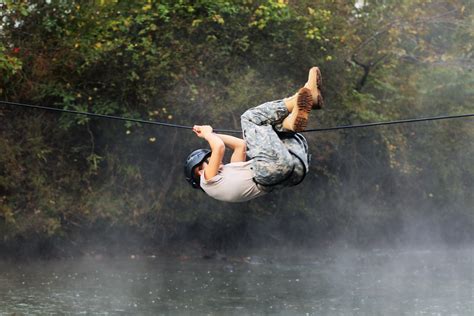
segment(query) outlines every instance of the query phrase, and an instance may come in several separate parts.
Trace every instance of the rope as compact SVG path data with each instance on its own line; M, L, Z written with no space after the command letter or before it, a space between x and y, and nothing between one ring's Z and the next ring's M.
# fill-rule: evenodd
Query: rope
M183 125L147 120L122 117L117 116L70 110L65 109L61 109L43 106L21 103L5 101L0 101L0 104L23 107L71 114L110 119L116 120L133 122L145 124L177 128L182 129L192 129L192 126ZM432 117L426 117L410 119L398 120L351 125L347 125L324 128L308 129L302 132L318 132L340 130L378 126L399 124L429 121L474 117L474 113L466 113L468 114L438 116ZM241 130L217 129L213 130L220 133L241 133Z
M349 125L332 127L324 128L312 129L308 129L302 132L317 132L338 130L347 129L361 128L368 127L399 124L410 123L428 121L432 121L450 119L456 119L461 118L474 117L474 113L467 113L469 114L451 115L440 116L430 117L425 117L419 118L398 120L390 121L369 123L353 125Z
M10 105L29 108L39 109L58 112L95 117L110 119L123 121L127 121L139 123L155 125L185 129L192 129L192 127L188 126L181 125L161 122L142 120L144 119L138 119L121 117L109 115L93 113L89 112L84 112L72 110L55 108L43 106L12 102L6 101L0 101L1 104Z

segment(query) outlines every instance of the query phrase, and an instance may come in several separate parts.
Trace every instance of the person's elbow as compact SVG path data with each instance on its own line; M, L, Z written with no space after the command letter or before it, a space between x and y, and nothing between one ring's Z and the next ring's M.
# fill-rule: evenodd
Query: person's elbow
M247 149L246 144L246 142L242 140L243 141L241 141L237 144L236 145L234 149L234 152L241 154L245 154Z
M225 152L225 144L222 142L218 142L214 144L211 147L211 151L217 153L219 156L223 156Z
M247 148L245 142L244 142L241 147L240 150L242 157L242 158L244 162L246 158L246 154Z
M237 148L242 151L245 152L246 150L247 149L245 140L240 140L238 144Z
M242 162L246 161L246 144L244 141L237 146L235 148L233 154L231 158L231 162Z

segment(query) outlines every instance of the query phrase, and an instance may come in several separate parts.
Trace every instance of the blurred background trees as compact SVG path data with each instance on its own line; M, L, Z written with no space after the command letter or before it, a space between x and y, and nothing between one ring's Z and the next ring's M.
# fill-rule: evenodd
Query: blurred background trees
M305 82L308 69L315 64L322 68L326 109L313 113L311 126L317 127L436 115L473 112L473 42L472 5L468 0L367 1L185 0L181 1L5 1L0 4L0 98L5 100L183 124L211 124L217 128L239 129L240 114L249 107L291 94ZM454 241L473 239L474 129L471 119L356 130L306 134L313 156L310 174L298 190L290 189L245 204L231 205L215 202L188 186L182 176L183 160L191 150L205 145L190 132L2 106L0 110L0 231L4 245L20 240L65 240L87 236L91 232L131 231L165 246L169 241L193 239L217 247L257 241L315 243L341 237L364 244L376 239L396 240L401 232L439 229L441 237Z

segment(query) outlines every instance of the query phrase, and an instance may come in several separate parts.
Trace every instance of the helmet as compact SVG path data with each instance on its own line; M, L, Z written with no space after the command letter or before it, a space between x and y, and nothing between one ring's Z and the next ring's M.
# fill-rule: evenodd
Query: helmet
M191 184L193 188L200 188L199 180L200 179L195 176L194 171L195 167L202 163L205 159L211 155L211 151L207 149L198 149L194 151L187 157L185 164L184 169L186 180Z

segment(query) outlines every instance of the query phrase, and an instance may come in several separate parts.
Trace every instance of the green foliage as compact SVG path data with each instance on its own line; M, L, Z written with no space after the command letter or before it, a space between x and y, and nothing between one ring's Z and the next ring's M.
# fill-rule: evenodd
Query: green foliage
M319 65L323 70L327 110L314 114L315 126L325 126L473 111L472 38L472 11L469 1L365 1L357 7L353 1L215 0L188 1L72 1L4 1L0 5L0 98L8 100L53 105L62 108L188 124L211 123L216 127L239 128L239 115L250 106L291 94L304 83L309 66ZM2 107L0 111L0 229L3 239L64 236L95 226L130 227L156 240L170 240L191 232L203 240L231 239L244 227L264 227L266 222L286 235L296 231L290 227L308 223L301 237L326 233L330 235L361 229L367 221L382 231L392 223L399 223L406 209L416 209L423 213L437 207L441 223L453 213L464 216L467 225L474 223L472 194L474 173L472 166L474 131L470 122L410 126L308 135L313 154L311 172L298 196L298 203L290 203L290 193L285 191L242 206L223 205L189 189L181 176L182 160L190 149L203 145L186 132L99 120L81 116L61 115ZM254 234L267 238L266 234L254 229Z

